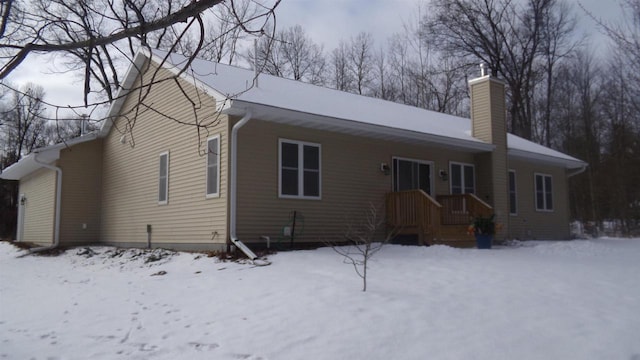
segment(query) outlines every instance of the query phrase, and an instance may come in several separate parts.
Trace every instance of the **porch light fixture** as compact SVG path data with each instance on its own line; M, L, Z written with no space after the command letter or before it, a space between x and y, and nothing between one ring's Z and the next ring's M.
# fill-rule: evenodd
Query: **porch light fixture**
M448 174L445 170L441 169L439 171L439 176L443 182L448 180Z
M390 173L390 168L388 164L386 163L381 163L380 166L380 171L385 175L389 175Z

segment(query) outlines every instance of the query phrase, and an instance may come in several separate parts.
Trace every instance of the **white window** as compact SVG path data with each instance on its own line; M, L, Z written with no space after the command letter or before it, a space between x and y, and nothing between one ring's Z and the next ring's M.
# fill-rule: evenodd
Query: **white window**
M395 192L399 191L420 189L424 191L428 194L431 194L432 184L432 167L431 162L418 160L394 157L392 166L393 182L393 191Z
M158 192L158 203L162 205L167 204L168 202L169 165L169 152L162 152L159 157L159 169Z
M456 194L475 193L475 176L474 165L470 164L450 162L450 194Z
M320 144L290 140L279 139L279 196L283 198L321 199L321 148Z
M516 178L516 172L513 170L509 170L508 176L509 176L508 180L509 184L509 204L510 214L513 215L517 215L517 201Z
M215 197L219 196L220 162L220 135L215 136L207 139L207 153L206 190L206 197Z
M541 211L553 211L553 200L552 179L551 175L535 173L535 196L536 210Z

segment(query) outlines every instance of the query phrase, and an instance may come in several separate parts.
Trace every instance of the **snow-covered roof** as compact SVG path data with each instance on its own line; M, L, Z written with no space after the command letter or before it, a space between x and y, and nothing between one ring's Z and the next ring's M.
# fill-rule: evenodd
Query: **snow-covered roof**
M297 119L296 124L331 130L345 130L371 136L378 134L387 137L427 141L479 151L491 151L493 146L471 136L471 120L411 106L345 92L265 74L259 74L254 85L256 75L253 71L199 59L194 59L187 75L220 102L228 113L240 114L251 108L254 117L276 121L288 116ZM508 134L508 147L510 156L549 162L571 168L582 168L585 163L568 155L521 138L512 134ZM153 49L153 59L174 73L180 71L187 62L187 57ZM261 116L255 114L259 111Z
M91 133L72 139L68 141L40 148L35 150L31 153L5 169L0 174L0 179L11 180L19 180L41 168L43 163L47 164L51 164L59 159L61 149L82 143L94 140L98 138L97 133Z
M537 160L543 162L555 163L571 169L576 168L581 168L587 165L584 161L578 159L571 156L525 139L510 133L507 134L508 152L510 156L516 157L524 159Z
M218 109L229 114L240 115L249 110L258 119L314 128L412 143L432 143L474 152L492 151L494 146L471 136L471 120L411 106L345 92L265 74L256 75L254 71L195 58L190 67L180 75L218 101ZM185 56L157 50L140 50L128 70L118 94L99 133L100 138L106 136L144 62L148 57L173 73L181 72L188 60ZM571 169L583 167L587 164L578 159L508 133L508 153L513 157L553 164ZM33 153L3 171L0 177L4 179L19 179L40 168ZM50 163L58 159L60 150L66 144L59 144L37 150L38 160ZM69 145L94 139L95 134L70 141Z

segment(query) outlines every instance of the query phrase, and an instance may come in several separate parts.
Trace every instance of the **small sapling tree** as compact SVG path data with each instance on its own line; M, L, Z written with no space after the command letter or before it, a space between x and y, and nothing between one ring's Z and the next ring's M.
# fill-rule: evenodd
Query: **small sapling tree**
M328 244L336 252L344 257L344 263L352 265L358 276L362 279L363 283L362 291L366 293L367 287L367 280L369 261L395 235L396 231L389 231L385 233L385 221L380 208L370 203L361 221L356 223L348 222L343 243L329 242Z

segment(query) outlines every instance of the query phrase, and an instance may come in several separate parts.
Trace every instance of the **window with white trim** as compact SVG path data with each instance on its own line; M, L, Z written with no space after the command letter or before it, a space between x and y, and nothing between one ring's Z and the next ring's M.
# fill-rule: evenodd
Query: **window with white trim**
M450 194L456 194L475 193L475 172L474 165L470 164L451 162L450 165Z
M511 215L517 215L517 200L516 177L516 172L513 170L509 170L508 174L509 194L509 207Z
M164 152L159 155L159 167L158 190L158 203L163 205L168 203L168 185L169 181L168 177L169 171L169 152Z
M283 198L321 199L321 148L320 144L284 139L279 139L279 196Z
M206 182L206 197L215 197L219 196L220 162L220 135L215 136L207 139L207 159Z
M553 211L553 200L552 179L551 175L535 173L535 196L536 210L541 211Z

